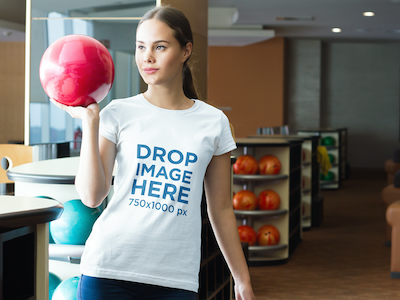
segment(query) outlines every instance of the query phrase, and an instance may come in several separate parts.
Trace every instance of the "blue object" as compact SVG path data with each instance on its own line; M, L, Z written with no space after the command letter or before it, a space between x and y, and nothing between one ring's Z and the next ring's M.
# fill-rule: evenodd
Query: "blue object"
M146 284L134 282L92 277L82 275L80 279L78 290L78 299L92 300L105 299L115 300L141 299L174 300L178 299L193 300L197 300L197 293L190 291L177 288L164 287L151 284ZM143 297L144 294L147 297Z
M55 290L51 299L52 300L77 300L77 293L80 277L76 276L67 279L61 282Z
M53 299L52 298L52 296L55 290L62 281L58 276L53 273L49 272L49 300Z
M91 232L93 225L101 213L101 208L90 208L84 205L80 199L75 199L63 203L64 207L64 211L59 219L55 220L50 223L50 232L56 244L63 244L84 245Z

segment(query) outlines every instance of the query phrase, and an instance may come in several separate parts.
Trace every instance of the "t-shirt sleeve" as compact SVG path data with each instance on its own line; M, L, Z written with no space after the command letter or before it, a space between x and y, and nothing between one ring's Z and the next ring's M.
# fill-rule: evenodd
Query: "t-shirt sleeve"
M100 113L100 118L99 133L107 139L116 144L117 144L118 140L117 137L118 137L117 133L118 123L115 117L117 116L116 112L115 111L115 106L111 102L108 106L103 109Z
M231 129L229 121L225 114L222 113L220 123L221 121L221 132L220 136L214 155L217 156L224 154L237 148Z

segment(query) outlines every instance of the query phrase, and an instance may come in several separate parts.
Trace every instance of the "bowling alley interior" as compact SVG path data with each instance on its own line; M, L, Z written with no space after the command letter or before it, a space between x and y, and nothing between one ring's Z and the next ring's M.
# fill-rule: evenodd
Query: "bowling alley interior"
M113 194L113 189L99 208L89 208L83 204L74 186L74 182L79 163L83 132L81 119L74 119L51 103L43 78L45 51L65 37L76 35L91 37L99 44L113 63L113 81L98 101L101 110L115 100L146 92L146 85L140 76L135 63L135 34L140 17L153 6L170 5L183 11L190 21L195 41L190 64L200 99L223 111L229 120L237 148L231 152L231 195L238 231L256 299L398 299L400 295L400 130L399 113L400 81L400 0L347 1L289 0L248 1L232 0L74 0L62 1L40 0L0 0L0 300L75 300L80 276L80 260L93 225L105 209ZM201 206L202 217L200 274L197 300L235 300L234 280L218 245L207 214L206 200L204 194Z

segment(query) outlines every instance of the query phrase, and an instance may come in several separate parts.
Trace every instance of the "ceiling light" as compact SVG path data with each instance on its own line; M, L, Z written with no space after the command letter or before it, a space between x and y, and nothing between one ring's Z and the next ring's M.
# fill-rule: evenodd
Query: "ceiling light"
M368 12L364 12L363 15L367 17L370 17L375 16L375 13L370 11L366 11Z
M355 30L356 32L363 33L367 33L371 31L370 29L365 29L359 28Z
M339 28L332 28L332 32L336 33L340 33L341 31L341 29Z
M280 21L313 21L314 19L314 17L312 16L279 16L275 18L277 19L275 20Z
M389 29L384 31L386 32L384 33L395 34L400 34L400 29Z

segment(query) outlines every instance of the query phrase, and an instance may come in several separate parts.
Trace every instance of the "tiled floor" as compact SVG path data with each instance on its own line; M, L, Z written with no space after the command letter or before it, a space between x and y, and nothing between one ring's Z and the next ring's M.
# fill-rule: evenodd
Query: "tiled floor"
M351 175L350 179L343 181L342 186L339 190L325 190L320 193L324 196L324 220L321 226L310 230L303 233L303 241L293 253L287 264L269 267L250 267L254 291L258 300L271 299L400 299L400 279L390 279L390 248L385 246L385 208L380 199L380 193L386 184L385 178L380 174L369 176L362 175Z

